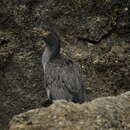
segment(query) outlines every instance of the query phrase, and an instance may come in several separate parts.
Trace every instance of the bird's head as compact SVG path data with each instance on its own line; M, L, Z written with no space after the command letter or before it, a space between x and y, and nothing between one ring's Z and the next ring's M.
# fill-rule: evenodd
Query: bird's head
M47 38L52 32L52 31L49 27L45 26L41 26L43 27L37 27L33 28L33 32L36 32L40 34L45 38Z
M47 26L43 25L45 26L41 26L37 28L35 28L34 27L33 32L36 32L42 36L46 44L51 46L55 46L56 47L60 45L60 39L56 31L51 28L48 26Z
M34 28L33 31L38 33L39 35L40 33L43 38L46 44L46 47L50 49L53 53L53 55L57 55L60 51L60 39L56 31L55 31L51 28L47 26L41 26L43 27Z

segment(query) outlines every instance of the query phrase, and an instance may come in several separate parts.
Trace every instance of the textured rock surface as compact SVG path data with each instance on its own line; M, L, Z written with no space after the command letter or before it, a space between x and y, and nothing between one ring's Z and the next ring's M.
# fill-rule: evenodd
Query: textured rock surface
M14 115L28 110L34 108L40 107L45 105L46 95L43 86L43 82L41 60L41 55L43 50L43 46L42 38L33 33L32 32L32 28L41 24L49 24L56 27L56 29L60 32L62 43L62 52L81 64L81 67L84 73L84 78L85 86L87 90L88 100L94 99L98 97L116 95L130 90L130 43L129 45L130 38L128 37L130 34L130 24L129 19L130 11L128 10L130 3L128 0L81 0L43 0L1 0L0 3L0 104L0 129L7 127L8 122L12 117ZM98 45L92 45L91 43L94 43Z
M109 97L96 99L91 102L82 104L82 105L70 103L68 103L64 101L58 101L54 103L54 104L47 108L43 108L39 109L31 110L27 112L21 114L14 117L10 123L10 130L129 130L130 128L130 92L128 92L116 97Z

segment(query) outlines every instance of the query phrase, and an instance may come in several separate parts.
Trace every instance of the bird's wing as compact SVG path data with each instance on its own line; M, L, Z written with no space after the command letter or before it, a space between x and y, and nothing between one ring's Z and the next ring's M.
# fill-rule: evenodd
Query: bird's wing
M46 87L48 91L54 100L55 99L63 99L70 100L72 101L75 95L76 98L82 98L80 99L75 99L78 100L82 100L83 92L84 91L82 87L83 87L82 85L80 71L79 67L75 64L71 63L70 64L62 66L61 66L54 64L50 64L47 69L46 74L46 80L47 82Z
M66 86L69 92L70 91L72 93L78 93L81 88L81 82L82 84L81 79L80 75L81 77L80 73L81 75L79 67L75 64L70 64L69 66L65 66L65 68L60 74L61 79L62 77L62 81L64 81Z

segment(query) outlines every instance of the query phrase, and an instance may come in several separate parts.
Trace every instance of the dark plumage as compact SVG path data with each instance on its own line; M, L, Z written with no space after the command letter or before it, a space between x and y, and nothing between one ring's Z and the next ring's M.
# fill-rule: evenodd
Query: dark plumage
M53 101L54 100L63 99L69 101L71 101L77 103L83 103L85 100L86 96L85 92L81 79L80 69L78 65L69 59L64 56L60 54L60 40L56 32L55 32L51 29L47 27L44 27L40 28L34 29L35 31L40 32L43 36L46 46L45 50L42 56L42 63L44 71L44 85L46 89L47 95L49 99L49 100Z

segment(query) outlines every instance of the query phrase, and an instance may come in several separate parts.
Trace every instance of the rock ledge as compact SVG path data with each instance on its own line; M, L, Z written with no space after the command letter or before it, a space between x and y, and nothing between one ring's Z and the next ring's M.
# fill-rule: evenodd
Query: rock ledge
M79 104L69 103L65 101L56 101L54 104L47 108L43 108L31 110L27 112L20 114L14 117L10 122L10 129L8 130L126 130L130 129L130 91L115 97L110 97L100 98L96 99L91 102L82 104L82 105Z

